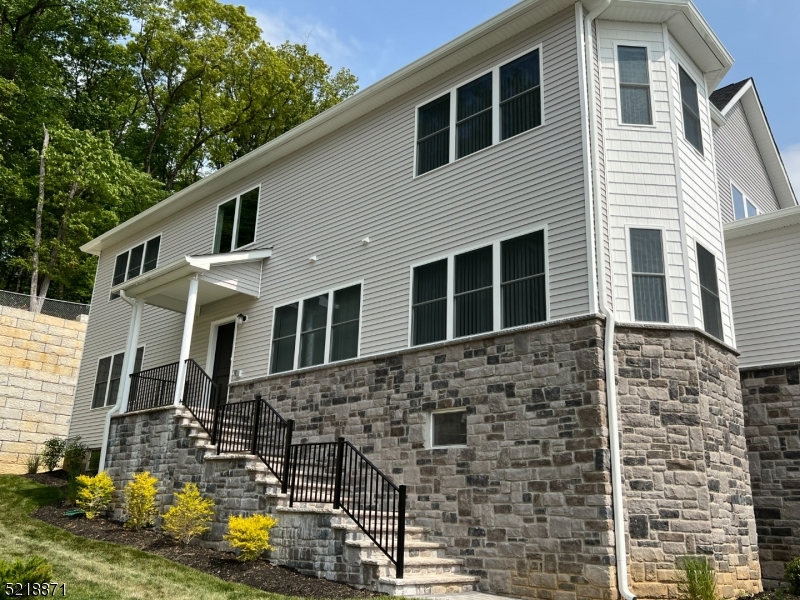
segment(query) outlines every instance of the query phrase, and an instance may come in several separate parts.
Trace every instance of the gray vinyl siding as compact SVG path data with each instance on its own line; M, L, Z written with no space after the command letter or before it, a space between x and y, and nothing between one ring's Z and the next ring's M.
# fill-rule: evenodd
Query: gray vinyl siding
M217 203L261 183L257 239L250 248L272 248L272 257L263 263L260 299L242 297L203 306L195 323L190 356L205 367L211 323L243 312L249 319L237 328L233 368L243 370L245 380L268 374L273 309L278 305L363 280L361 356L408 347L410 266L460 249L548 226L550 319L557 319L589 312L586 233L575 11L572 7L448 72L444 76L398 98L312 144L264 168L259 175L212 197L203 198L151 230L163 231L159 265L188 254L207 254L212 245ZM419 177L414 178L415 107L529 50L542 43L544 125ZM103 252L99 262L94 313L87 334L87 365L112 348L124 347L130 309L120 300L107 304L114 255L134 243L135 239ZM183 314L146 311L141 336L147 345L168 336L157 356L164 364L178 359ZM77 432L102 431L102 411L88 411L95 369L83 368L78 386L73 429ZM153 365L149 349L144 360Z
M260 289L262 264L259 262L249 262L249 263L219 266L212 269L208 272L202 274L202 279L230 289L235 290L253 296L258 296Z
M731 288L737 347L741 353L739 362L742 367L761 366L796 361L800 360L800 226L792 226L773 231L731 240L727 244L728 268Z
M731 181L764 213L780 210L780 206L754 138L741 102L737 102L727 115L726 123L714 131L714 147L716 158L720 206L723 222L730 222L734 220L731 189Z

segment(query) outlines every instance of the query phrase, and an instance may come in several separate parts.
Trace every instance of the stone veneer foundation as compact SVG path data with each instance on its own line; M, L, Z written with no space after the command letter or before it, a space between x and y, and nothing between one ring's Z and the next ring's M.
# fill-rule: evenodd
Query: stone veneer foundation
M589 317L436 345L270 377L232 388L231 402L262 394L284 417L296 420L295 441L331 441L344 435L398 483L409 485L409 516L432 531L428 539L445 543L451 556L465 559L467 572L480 576L480 591L549 600L617 598L603 354L603 319ZM705 553L714 559L724 597L761 589L747 466L744 453L743 418L734 353L696 331L620 329L617 346L633 591L643 598L673 597L677 587L676 559L688 553ZM113 421L108 470L121 483L136 470L150 468L167 484L159 500L163 506L181 481L193 480L222 507L210 539L220 540L226 514L264 510L257 486L233 466L217 467L177 434L178 426L153 420L160 433L147 431L146 415L128 415ZM427 448L426 431L430 410L462 408L467 412L467 447Z
M769 367L742 369L741 376L747 441L761 564L765 587L777 587L783 582L785 563L800 555L800 363Z

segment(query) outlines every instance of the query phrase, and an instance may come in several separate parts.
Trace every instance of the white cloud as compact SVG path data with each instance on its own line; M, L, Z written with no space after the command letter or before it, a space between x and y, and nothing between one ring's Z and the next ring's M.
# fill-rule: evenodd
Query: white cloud
M800 143L786 147L781 153L783 158L786 169L796 195L800 196Z

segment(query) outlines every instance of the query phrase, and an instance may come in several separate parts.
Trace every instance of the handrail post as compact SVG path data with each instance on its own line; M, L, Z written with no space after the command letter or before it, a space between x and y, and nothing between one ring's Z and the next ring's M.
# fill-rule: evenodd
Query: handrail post
M222 421L224 421L224 414L227 407L227 405L224 405L220 408L218 408L219 413L221 422ZM219 439L217 439L217 454L219 455L221 452L221 443ZM217 437L219 437L219 433L218 431Z
M262 398L260 394L255 394L255 402L253 418L252 433L251 454L257 454L258 438L261 413Z
M218 427L220 415L220 407L217 401L216 395L216 388L212 386L210 393L210 400L213 407L213 417L212 432L211 436L212 444L215 445L218 443Z
M405 531L405 523L406 501L407 490L406 485L399 485L398 515L397 544L396 578L403 579L404 561Z
M339 509L340 507L342 481L343 455L344 453L345 437L339 437L336 450L335 469L335 482L333 504L333 509Z
M290 470L291 452L292 440L295 423L294 419L289 419L286 423L285 445L284 454L283 475L281 481L281 493L286 494L288 487Z

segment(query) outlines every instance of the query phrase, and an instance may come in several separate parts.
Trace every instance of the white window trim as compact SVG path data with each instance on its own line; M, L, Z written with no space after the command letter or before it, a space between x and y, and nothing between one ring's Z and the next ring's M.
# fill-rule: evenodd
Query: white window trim
M651 43L647 42L632 41L628 42L618 40L613 42L614 64L617 98L616 97L617 119L617 124L619 128L643 129L659 129L656 120L654 94L654 81L652 63L655 61L651 58L654 54ZM619 67L618 46L645 48L647 53L647 62L649 83L648 84L649 92L650 114L652 123L646 124L623 123L622 116L621 89L622 84Z
M480 154L498 145L542 128L546 125L545 102L545 81L543 65L543 42L536 45L507 59L491 68L472 75L446 90L442 91L418 104L414 108L415 124L414 128L412 178L423 177L458 162ZM500 92L499 88L500 74L500 68L536 50L539 50L539 57L541 124L504 140L500 140ZM456 158L457 121L457 92L459 88L489 73L492 73L492 143L487 147L460 158ZM449 94L450 98L449 143L449 161L441 166L421 174L417 174L417 157L418 141L419 109L433 101Z
M97 358L94 375L92 382L92 393L90 399L90 410L99 410L112 408L116 402L116 401L112 404L107 404L108 400L108 393L110 388L111 370L113 367L113 357L119 354L124 354L124 350L102 355ZM109 357L111 360L108 379L106 381L106 389L104 403L102 406L94 407L93 404L95 387L97 383L97 377L100 361ZM138 344L137 351L142 348L142 366L144 365L146 350L146 344ZM120 389L122 388L122 382L121 380Z
M458 413L460 412L467 413L467 407L455 407L451 408L433 410L425 413L425 417L424 442L425 448L432 449L456 449L468 447L468 444L436 445L433 444L434 435L433 434L433 426L434 416L439 414L454 413Z
M748 201L756 210L756 216L763 214L761 210L748 194L744 191L742 186L739 185L730 178L731 200L731 206L733 210L734 221L737 221L736 216L735 204L733 190L734 188L740 192L743 198L745 214L743 218L737 220L744 220L751 217L747 214L747 205ZM700 244L704 247L706 245Z
M245 186L241 188L234 194L227 196L225 200L221 201L215 205L215 215L211 249L211 253L215 255L216 234L219 218L219 207L234 200L235 206L231 248L227 250L220 249L219 254L240 251L254 245L258 238L259 214L261 206L261 194L262 186L259 182L258 184ZM238 233L240 205L242 195L253 190L258 188L258 199L256 211L256 220L253 241L247 244L235 248Z
M632 322L650 325L664 325L671 324L673 311L671 301L669 265L667 258L668 254L667 249L667 229L662 225L640 224L626 224L625 229L626 251L626 262L628 286L630 303L630 314ZM635 310L635 303L633 281L632 258L632 251L630 231L632 229L658 230L661 234L662 258L664 269L664 274L666 314L667 320L663 322L659 321L640 321L636 319ZM687 302L691 301L690 296L690 290L687 290Z
M704 124L703 113L706 106L704 103L706 98L706 87L697 82L703 78L698 76L694 68L688 66L680 59L676 59L677 73L677 90L679 98L682 134L680 137L684 144L690 148L699 157L704 160L708 160L707 152L708 148L708 141L704 131ZM683 92L680 82L680 68L684 71L695 84L697 90L698 110L698 116L700 129L702 152L695 147L686 137L686 131L684 113L684 105L682 96Z
M305 369L310 369L343 362L361 357L361 341L363 321L363 314L365 279L360 279L341 285L305 295L298 299L278 302L273 306L268 361L268 371L270 375L282 375ZM352 287L356 285L360 286L359 324L358 331L357 352L356 356L336 361L330 361L330 347L333 305L333 294L338 291ZM323 363L304 367L298 367L301 341L303 309L305 301L315 298L324 294L328 294L328 311L326 325L326 333ZM292 369L273 373L271 367L272 353L275 329L275 317L278 309L295 303L298 303L298 318L296 328L293 365Z
M141 268L143 268L147 243L157 238L161 238L159 245L159 251L156 258L156 265L153 270L157 268L160 261L163 238L163 231L144 240L131 245L127 249L120 252L115 255L112 264L111 280L112 280L110 287L114 287L113 281L116 262L118 257L123 254L128 253L128 257L126 261L125 278L122 282L126 282L142 275ZM127 277L130 265L130 254L131 250L140 245L144 245L145 249L142 256L142 261L140 264L140 273L136 277L129 279ZM111 298L111 294L109 292L108 301L109 303L118 298Z
M529 227L476 243L461 247L444 254L437 255L411 263L409 277L409 292L407 344L409 348L422 348L448 341L497 332L518 327L502 328L501 262L501 244L505 241L540 231L544 233L545 286L546 292L545 319L535 323L540 324L550 321L551 317L550 297L551 299L549 256L549 234L548 223ZM493 312L493 328L488 331L467 336L454 337L455 256L486 247L491 245L493 252L492 258ZM424 344L413 345L413 286L415 269L442 260L447 260L447 286L446 339Z

